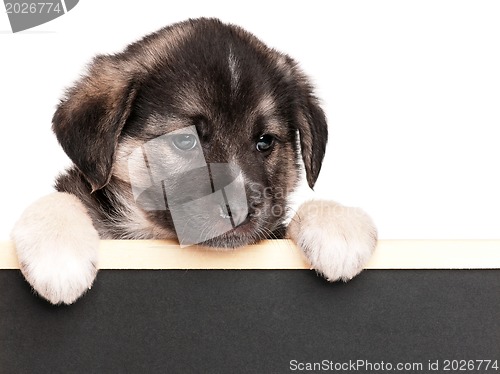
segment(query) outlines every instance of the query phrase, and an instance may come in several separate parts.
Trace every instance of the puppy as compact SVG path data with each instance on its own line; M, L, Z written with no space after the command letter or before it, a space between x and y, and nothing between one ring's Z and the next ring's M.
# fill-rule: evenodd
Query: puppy
M376 246L376 230L370 218L362 211L326 201L305 202L295 213L288 208L291 194L297 186L303 169L309 186L313 188L321 168L327 141L327 122L309 81L292 58L268 47L251 34L236 26L222 23L215 19L196 19L170 25L130 45L121 53L97 56L90 65L87 73L66 92L53 117L53 129L61 145L74 164L55 183L56 192L36 202L25 211L12 232L22 272L35 291L52 303L72 303L90 288L96 275L98 239L178 239L181 245L199 244L219 248L234 248L268 238L290 237L301 248L313 267L329 281L350 279L360 272Z

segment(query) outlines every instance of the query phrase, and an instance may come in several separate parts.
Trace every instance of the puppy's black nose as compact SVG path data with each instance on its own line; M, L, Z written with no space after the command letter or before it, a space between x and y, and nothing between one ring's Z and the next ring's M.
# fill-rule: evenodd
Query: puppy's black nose
M228 205L221 204L219 207L219 216L225 219L230 219L233 227L237 227L245 222L249 219L249 214L247 206L241 207L233 206L232 208Z

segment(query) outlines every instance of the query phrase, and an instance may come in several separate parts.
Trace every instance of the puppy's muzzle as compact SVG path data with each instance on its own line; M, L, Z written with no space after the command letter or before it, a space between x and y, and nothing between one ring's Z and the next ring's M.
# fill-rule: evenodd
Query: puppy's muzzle
M243 174L236 164L225 163L207 163L206 166L189 169L177 174L172 174L167 178L158 182L153 181L152 186L143 191L135 201L145 210L167 210L170 214L179 240L182 245L188 245L200 243L226 233L249 221L250 213ZM168 169L162 174L167 175Z

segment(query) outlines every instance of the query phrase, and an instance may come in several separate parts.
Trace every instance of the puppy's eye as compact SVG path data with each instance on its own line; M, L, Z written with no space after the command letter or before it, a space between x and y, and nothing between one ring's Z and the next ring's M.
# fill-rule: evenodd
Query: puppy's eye
M189 134L180 134L172 137L172 142L174 146L178 149L183 151L187 151L192 149L196 146L197 142L196 136Z
M260 152L265 152L270 151L274 144L274 138L272 135L266 134L261 136L260 136L256 144L256 149Z

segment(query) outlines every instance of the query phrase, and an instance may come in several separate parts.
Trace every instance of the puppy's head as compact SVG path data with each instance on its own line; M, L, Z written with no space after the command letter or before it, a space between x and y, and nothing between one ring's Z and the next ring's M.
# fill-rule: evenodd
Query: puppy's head
M86 76L70 89L54 115L53 128L64 150L88 181L93 191L119 184L129 186L121 194L141 209L151 225L175 230L181 242L233 247L249 243L270 235L284 219L287 197L298 181L298 157L302 157L309 186L313 187L320 171L327 140L326 120L308 81L291 58L267 47L253 36L240 28L211 19L198 19L179 23L163 29L127 47L121 54L95 57Z

